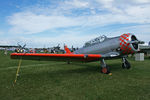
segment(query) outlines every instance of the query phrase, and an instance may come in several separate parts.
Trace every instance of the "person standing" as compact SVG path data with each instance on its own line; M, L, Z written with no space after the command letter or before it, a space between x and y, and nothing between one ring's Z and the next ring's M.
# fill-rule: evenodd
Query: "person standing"
M4 54L7 55L7 48L5 48Z

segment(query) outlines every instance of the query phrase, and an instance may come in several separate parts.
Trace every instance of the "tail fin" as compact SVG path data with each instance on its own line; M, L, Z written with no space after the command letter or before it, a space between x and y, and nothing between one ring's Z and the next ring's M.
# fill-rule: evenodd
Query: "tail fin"
M66 45L64 47L66 53L72 53Z

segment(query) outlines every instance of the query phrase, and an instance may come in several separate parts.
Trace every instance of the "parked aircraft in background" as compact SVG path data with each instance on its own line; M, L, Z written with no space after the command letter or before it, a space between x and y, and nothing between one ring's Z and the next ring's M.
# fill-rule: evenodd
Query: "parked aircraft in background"
M150 45L139 45L139 49L140 49L139 53L143 53L148 56L150 56Z
M128 54L132 54L138 52L139 50L139 44L143 44L143 41L139 41L136 37L136 36L130 33L126 33L128 34L123 34L123 35L111 38L105 37L107 36L101 36L89 41L85 43L83 47L78 49L73 52L70 51L67 47L68 46L64 46L66 53L64 54L40 54L32 53L34 54L26 53L12 53L11 56L12 59L19 59L36 60L47 60L64 61L70 62L73 61L78 61L85 62L100 61L101 63L101 72L105 74L111 73L110 72L109 66L106 65L105 60L109 59L118 58L122 58L122 67L128 69L131 67L130 63L128 62L126 58Z
M57 44L59 45L49 48L47 49L49 49L51 53L58 53L56 54L60 53L64 53L64 50L60 48L60 44Z
M26 48L25 49L26 45L25 43L23 46L18 43L16 44L18 44L18 48L15 49L15 52L20 53L24 53Z

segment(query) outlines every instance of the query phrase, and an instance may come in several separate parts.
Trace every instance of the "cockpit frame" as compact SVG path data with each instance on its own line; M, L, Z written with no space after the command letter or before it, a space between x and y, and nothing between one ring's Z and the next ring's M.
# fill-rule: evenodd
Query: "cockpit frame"
M85 42L85 43L83 47L88 47L99 43L103 42L108 38L104 35L103 35L101 36L100 36L89 41Z

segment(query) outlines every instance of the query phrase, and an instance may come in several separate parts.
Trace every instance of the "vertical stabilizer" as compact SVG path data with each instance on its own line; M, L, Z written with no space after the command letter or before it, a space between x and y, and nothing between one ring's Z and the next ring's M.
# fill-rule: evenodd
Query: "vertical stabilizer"
M70 53L72 53L66 45L64 47L66 53L72 54Z

